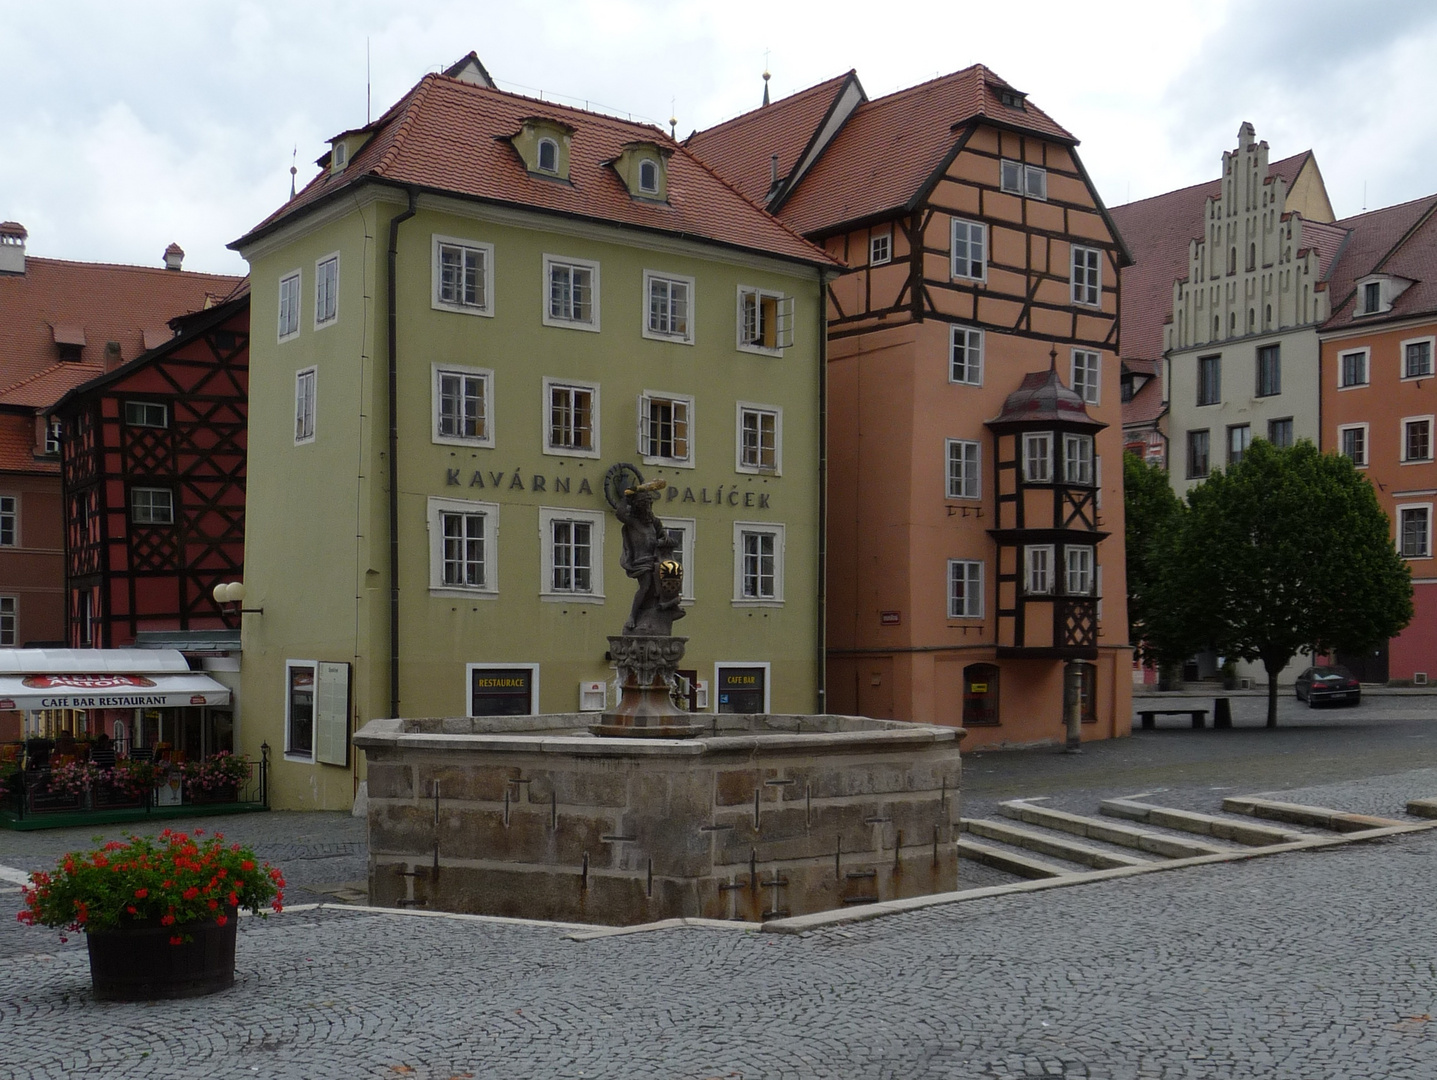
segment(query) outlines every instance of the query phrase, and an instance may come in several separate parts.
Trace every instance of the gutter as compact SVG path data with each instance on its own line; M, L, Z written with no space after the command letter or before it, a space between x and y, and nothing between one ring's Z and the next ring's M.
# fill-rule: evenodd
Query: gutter
M387 295L388 403L389 555L390 597L389 625L390 631L390 717L399 717L400 605L399 577L400 555L398 532L398 470L397 461L398 439L397 374L397 286L396 269L399 225L416 215L417 191L408 188L408 209L390 219L387 255Z
M827 274L821 269L817 275L820 292L818 310L818 394L819 400L818 433L817 594L817 629L816 640L817 692L816 711L818 715L827 715L826 680L826 608L827 508L827 380L826 375L827 353L827 323L826 312Z

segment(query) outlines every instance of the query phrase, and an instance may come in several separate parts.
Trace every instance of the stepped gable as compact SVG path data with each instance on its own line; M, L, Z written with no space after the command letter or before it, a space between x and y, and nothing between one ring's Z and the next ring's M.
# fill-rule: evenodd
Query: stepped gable
M1414 282L1395 299L1392 309L1379 317L1388 320L1437 311L1437 211L1437 195L1431 195L1409 202L1347 218L1337 222L1351 233L1329 276L1329 289L1334 312L1321 329L1330 330L1353 324L1357 281L1373 273L1385 273Z
M742 196L659 128L509 93L436 74L428 75L377 122L364 130L373 134L340 172L330 171L328 154L319 160L323 171L283 207L229 247L237 248L260 238L298 215L366 182L376 182L642 229L826 267L837 267L835 261ZM543 118L572 128L568 180L531 175L509 140L530 118ZM672 153L667 164L668 202L635 199L609 164L633 142L647 142Z
M848 81L857 77L853 70L690 136L682 144L754 203L764 205L771 191L772 155L778 155L778 174L781 182L787 179L815 140Z
M1020 109L1002 104L1002 92L1018 93L1008 83L980 64L860 105L781 208L782 217L805 236L907 207L950 154L965 124L978 119L1076 147L1077 139L1029 101Z
M1172 318L1174 282L1188 277L1190 242L1201 238L1207 199L1221 197L1220 178L1109 209L1109 213L1133 258L1133 264L1123 269L1119 338L1122 356L1158 360L1163 354L1163 328ZM1313 155L1310 150L1269 164L1269 176L1281 176L1291 185ZM1303 220L1304 234L1314 223Z

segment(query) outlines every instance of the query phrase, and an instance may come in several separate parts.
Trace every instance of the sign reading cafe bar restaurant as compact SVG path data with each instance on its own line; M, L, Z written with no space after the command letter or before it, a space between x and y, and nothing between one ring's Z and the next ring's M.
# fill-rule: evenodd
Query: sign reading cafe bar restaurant
M97 673L93 674L40 674L21 677L0 676L0 710L185 707L230 704L230 690L201 673L138 675Z
M578 478L577 488L573 488L571 476L546 477L540 474L530 475L526 486L524 475L518 470L473 470L466 484L463 474L469 470L448 467L445 471L445 486L483 489L528 491L538 493L596 495L586 477ZM665 503L676 502L750 508L764 510L770 509L771 493L721 484L714 489L706 488L680 487L675 483L666 489Z

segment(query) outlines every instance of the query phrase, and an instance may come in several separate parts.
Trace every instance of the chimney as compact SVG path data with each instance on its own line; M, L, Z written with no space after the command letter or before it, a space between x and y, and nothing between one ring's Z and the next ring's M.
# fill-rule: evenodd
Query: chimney
M179 271L185 254L182 248L176 243L172 243L165 249L164 256L164 263L165 269L173 271Z
M0 224L0 274L25 274L25 249L28 233L25 227L17 222L7 221Z

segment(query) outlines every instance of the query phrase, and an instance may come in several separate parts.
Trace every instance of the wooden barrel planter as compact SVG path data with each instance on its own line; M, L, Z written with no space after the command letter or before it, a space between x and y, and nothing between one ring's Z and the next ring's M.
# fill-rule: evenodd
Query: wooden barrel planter
M211 921L168 927L151 922L123 926L112 931L87 934L93 993L98 1000L140 1001L204 996L229 988L234 980L237 921L235 909L230 908L225 926ZM170 944L171 938L178 935L187 939L180 944Z

